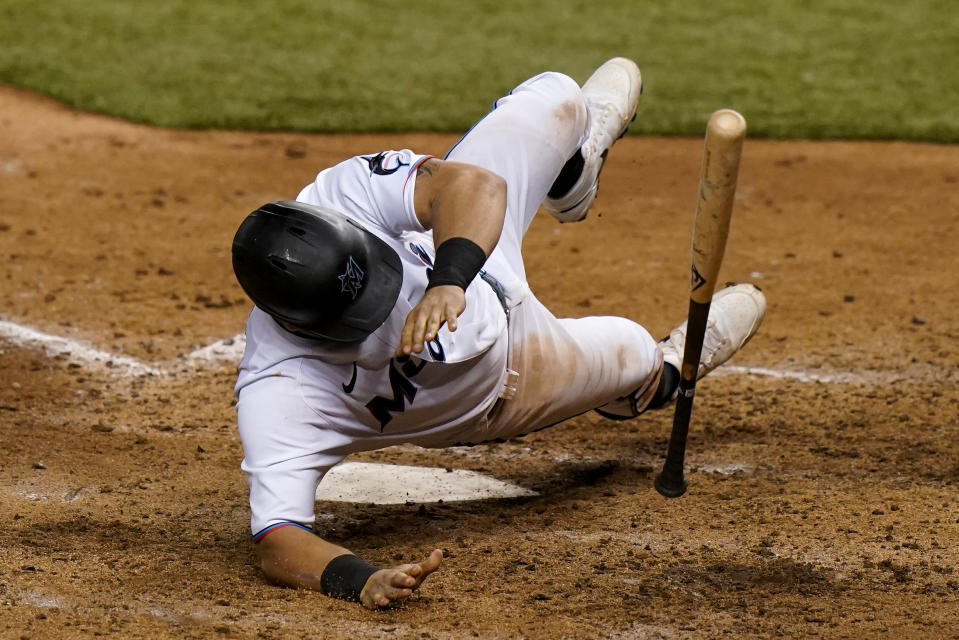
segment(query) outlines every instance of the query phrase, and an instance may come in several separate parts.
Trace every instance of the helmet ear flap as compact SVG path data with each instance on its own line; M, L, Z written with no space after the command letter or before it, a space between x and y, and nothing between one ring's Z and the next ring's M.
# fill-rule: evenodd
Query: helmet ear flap
M233 268L239 284L256 305L279 321L297 327L301 333L336 342L352 342L362 340L382 325L392 310L402 284L402 265L398 255L386 242L337 211L294 201L277 201L266 204L249 214L239 226L233 240Z

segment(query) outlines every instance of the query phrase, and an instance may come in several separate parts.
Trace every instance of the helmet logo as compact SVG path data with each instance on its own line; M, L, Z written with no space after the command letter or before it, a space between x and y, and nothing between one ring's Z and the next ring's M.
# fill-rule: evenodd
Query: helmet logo
M354 300L362 286L362 280L364 275L363 271L354 260L351 255L347 262L345 272L338 277L341 282L341 293L350 293Z

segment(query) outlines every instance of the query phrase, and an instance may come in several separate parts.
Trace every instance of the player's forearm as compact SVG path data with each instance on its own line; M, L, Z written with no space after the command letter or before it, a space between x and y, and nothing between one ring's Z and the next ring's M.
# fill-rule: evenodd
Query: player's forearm
M316 590L332 597L359 602L368 608L382 607L410 597L429 575L438 569L442 560L442 552L437 549L423 562L382 569L371 565L358 558L343 547L329 543L308 531L295 527L284 527L274 531L257 543L256 551L263 571L273 581L286 586Z
M488 256L495 247L502 230L506 207L506 186L503 180L491 173L483 172L460 176L450 184L449 188L440 193L434 201L433 231L434 237L434 245L438 247L446 240L456 237L467 238L481 247Z
M287 586L322 591L322 575L329 563L338 556L350 553L347 549L328 542L308 531L294 527L284 527L271 533L256 544L256 555L265 574L271 581Z

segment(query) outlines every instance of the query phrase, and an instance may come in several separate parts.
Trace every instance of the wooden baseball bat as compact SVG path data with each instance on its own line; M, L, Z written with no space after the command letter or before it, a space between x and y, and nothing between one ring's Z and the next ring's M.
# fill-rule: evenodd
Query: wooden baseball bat
M691 249L690 298L684 351L674 419L666 458L662 471L655 479L654 486L664 497L679 497L685 493L688 485L684 475L685 453L703 341L711 302L726 245L746 127L745 118L732 109L722 109L711 114L706 130L704 154L699 184L699 193L694 220Z

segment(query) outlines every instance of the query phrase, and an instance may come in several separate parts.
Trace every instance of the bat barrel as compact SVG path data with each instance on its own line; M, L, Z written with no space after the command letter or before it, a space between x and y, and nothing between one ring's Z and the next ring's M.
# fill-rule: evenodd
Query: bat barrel
M691 299L701 303L708 303L711 299L724 254L746 128L746 122L742 115L732 109L722 109L713 113L708 122L705 139L704 152L694 224L691 253Z

